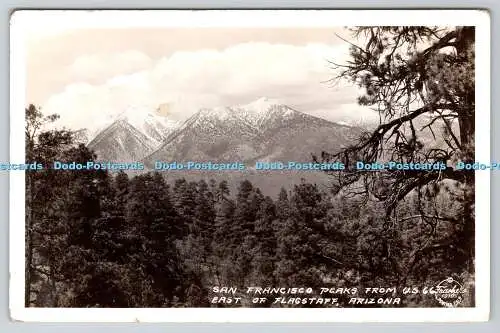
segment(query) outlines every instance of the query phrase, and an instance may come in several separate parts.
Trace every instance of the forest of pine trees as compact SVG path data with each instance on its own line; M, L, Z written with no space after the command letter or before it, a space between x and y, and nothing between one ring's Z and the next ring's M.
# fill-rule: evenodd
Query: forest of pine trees
M55 170L49 168L27 173L26 228L26 302L27 306L62 307L188 307L257 306L244 297L245 288L250 286L273 287L309 287L317 291L323 287L354 287L423 285L440 280L449 275L461 276L465 270L459 252L450 248L416 260L412 252L425 238L426 224L411 221L388 234L382 219L383 208L379 202L365 202L339 194L333 195L318 185L304 182L289 189L282 188L278 197L274 198L265 195L248 181L241 182L236 193L231 193L227 182L210 180L188 181L182 178L168 181L158 172L130 176L123 172ZM73 142L72 132L54 130L34 134L33 139L27 138L29 159L47 164L54 160L85 162L96 158L85 146ZM239 287L243 299L240 304L211 304L213 286ZM416 296L404 299L403 306L424 306L433 299ZM453 200L437 193L439 209L449 212L453 210ZM47 121L36 108L28 108L26 113L36 119L28 123L28 134L36 121ZM416 205L410 202L402 207L401 213L410 214ZM441 237L449 237L450 227L442 226Z

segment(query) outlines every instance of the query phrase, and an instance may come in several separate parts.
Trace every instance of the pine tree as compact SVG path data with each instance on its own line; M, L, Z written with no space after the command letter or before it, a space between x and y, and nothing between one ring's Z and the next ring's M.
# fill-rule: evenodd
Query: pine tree
M72 132L65 130L43 130L45 125L54 122L58 119L57 115L44 116L38 107L31 104L25 110L25 123L26 163L39 163L45 168L36 171L26 170L26 222L25 247L26 251L25 305L30 306L44 304L57 305L56 284L60 279L57 275L55 258L62 250L61 242L49 241L51 239L60 239L63 225L63 219L60 213L61 198L64 191L65 180L56 173L51 167L53 161L61 157L64 151L74 145ZM41 297L40 284L45 285L47 298Z
M276 274L281 286L291 286L314 287L322 284L322 272L324 265L323 251L320 245L324 239L325 231L325 227L321 220L324 218L328 209L328 204L324 199L322 194L318 189L316 185L303 182L299 185L295 186L290 202L289 213L281 212L277 213L283 218L286 218L279 228L278 235L278 258ZM285 196L283 190L279 202L283 206L285 203Z
M445 220L448 227L437 234L437 229L427 235L422 228L419 240L423 237L427 240L411 250L413 263L408 266L414 273L406 271L405 267L398 273L402 282L412 273L418 274L416 262L424 264L449 248L461 249L452 256L457 260L455 264L470 275L474 275L474 172L459 170L452 167L457 161L474 162L475 108L475 34L474 27L413 27L357 27L352 29L353 37L359 37L362 45L351 44L350 59L346 64L338 64L339 74L338 79L345 79L358 84L364 90L359 99L359 104L371 107L380 113L380 125L368 133L364 133L355 144L332 155L323 153L323 160L342 160L347 167L340 177L342 190L356 193L367 198L375 198L385 204L384 225L392 228L387 233L401 233L399 222L405 223L408 219L415 220L413 224L439 224ZM434 187L444 187L451 182L458 188L449 188L460 200L461 208L455 209L455 216L441 216L424 210L416 214L408 216L397 216L398 206L417 193L418 205L434 204L437 198L428 191ZM351 166L358 160L369 162L380 160L390 160L401 163L442 163L448 166L443 170L432 170L425 172L411 170L394 172L360 172ZM426 136L433 136L433 141L426 140ZM452 230L455 237L446 236Z
M133 233L135 237L132 241L135 245L132 259L138 271L137 275L144 278L137 280L138 297L144 306L154 306L159 307L171 304L178 297L177 293L182 281L182 275L181 264L175 246L175 241L179 236L180 220L171 202L168 187L161 175L157 173L153 175L149 174L137 176L131 180L129 196L126 209L127 213L126 217L128 225L133 225Z
M270 286L275 285L274 273L276 257L277 241L274 226L276 215L276 208L274 203L270 197L265 197L264 201L261 204L257 215L257 219L255 225L255 235L257 242L255 249L255 253L252 264L254 272L253 273L254 277L252 282L256 285L265 285Z
M65 226L64 234L66 246L63 253L58 257L60 265L59 269L66 282L70 284L74 297L71 302L73 306L100 306L107 303L108 297L100 293L92 293L102 281L99 276L98 251L94 245L95 227L101 216L101 199L106 189L107 173L100 170L91 170L83 172L64 171L59 175L67 175L66 191L61 209L65 216ZM95 155L82 144L77 147L69 149L64 155L63 161L69 162L84 163L95 159Z
M229 199L229 190L227 186L227 182L223 181L219 184L219 190L217 193L216 211L214 236L212 241L211 252L212 253L210 261L213 262L215 279L218 285L230 285L231 281L230 282L229 272L231 268L231 257L232 251L230 247L231 243L229 237L232 231L231 228L236 206L234 201Z

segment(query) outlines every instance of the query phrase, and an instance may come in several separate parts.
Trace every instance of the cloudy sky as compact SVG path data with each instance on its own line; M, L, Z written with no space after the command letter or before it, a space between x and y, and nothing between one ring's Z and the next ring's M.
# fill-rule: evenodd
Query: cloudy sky
M131 106L140 106L153 109L161 104L168 105L169 118L184 120L202 107L227 106L248 103L260 97L274 98L300 111L333 121L364 122L377 118L374 112L356 105L356 97L360 94L356 87L346 84L334 87L327 82L334 74L327 61L344 62L348 56L348 44L335 35L350 36L346 30L330 28L172 28L77 29L47 33L33 32L27 39L27 78L26 103L40 104L46 113L60 113L60 123L71 128L90 127Z

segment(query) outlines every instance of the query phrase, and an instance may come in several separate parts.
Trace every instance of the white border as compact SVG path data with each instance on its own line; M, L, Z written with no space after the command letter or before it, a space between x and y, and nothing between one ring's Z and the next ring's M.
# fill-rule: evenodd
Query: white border
M170 27L330 27L362 25L472 25L476 27L476 159L484 163L490 163L490 17L486 11L472 10L311 10L230 10L205 10L109 11L28 10L15 12L11 18L10 51L11 66L10 159L13 164L25 161L24 131L25 85L26 74L25 47L26 32L35 31L42 25L46 31L59 32L72 29L91 28ZM25 252L24 244L25 220L25 176L23 172L10 172L10 289L9 300L11 319L22 321L51 322L284 322L455 322L484 321L489 320L490 296L490 173L485 171L476 171L476 308L386 308L372 309L348 308L302 309L210 308L122 309L24 308Z

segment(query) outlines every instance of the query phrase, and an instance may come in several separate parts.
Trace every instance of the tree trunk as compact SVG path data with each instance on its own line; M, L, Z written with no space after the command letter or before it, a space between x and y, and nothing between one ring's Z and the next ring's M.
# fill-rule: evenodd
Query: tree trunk
M28 173L26 173L27 187L28 192L26 196L26 211L27 209L26 217L26 221L25 244L26 248L25 277L25 307L29 307L31 303L31 283L33 271L32 267L33 261L33 237L32 233L33 217L33 189L34 191L33 181Z
M460 243L467 254L467 264L469 273L474 275L475 241L475 172L473 171L464 171L465 184L463 203L464 206L462 219L463 227L460 237ZM462 161L466 163L474 163L475 157L475 93L474 89L462 96L464 108L460 111L459 118L460 141L461 145ZM472 61L466 58L470 49L474 48L475 38L475 31L474 27L464 27L459 30L456 42L457 56L462 56L469 61Z

